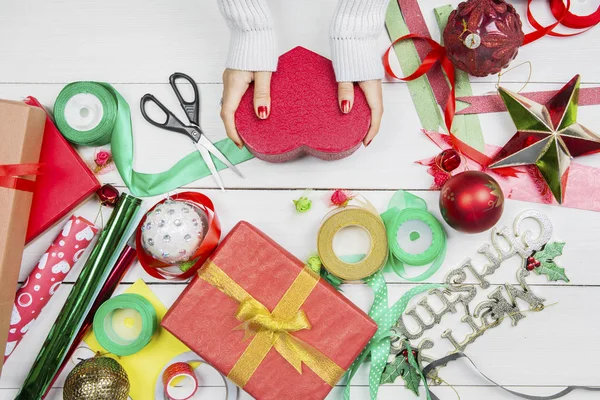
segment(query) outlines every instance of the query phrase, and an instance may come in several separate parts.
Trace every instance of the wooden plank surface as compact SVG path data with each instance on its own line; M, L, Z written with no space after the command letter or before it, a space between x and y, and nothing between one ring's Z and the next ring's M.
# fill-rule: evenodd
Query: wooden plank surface
M112 82L131 105L135 144L135 168L140 171L158 173L195 149L188 140L149 126L138 111L139 98L148 91L161 98L168 107L179 113L176 99L166 82L171 72L187 72L197 80L202 98L201 125L213 141L226 137L219 115L221 76L230 35L214 0L180 0L176 2L146 0L79 2L72 0L5 0L0 3L0 98L18 99L32 94L50 109L64 84L80 79ZM430 210L439 218L438 193L430 191L431 178L415 160L437 154L436 148L420 131L420 125L405 83L384 83L385 114L380 134L368 150L362 149L348 159L331 163L309 158L277 166L253 159L240 166L247 178L242 180L229 171L220 173L229 191L219 192L210 177L191 183L187 189L203 191L214 200L226 233L241 219L253 223L302 260L316 251L316 232L328 208L326 200L332 189L343 187L359 192L383 212L395 189L406 189L426 199ZM526 318L513 328L508 321L488 332L468 348L468 353L483 371L500 383L530 394L550 394L567 385L600 385L597 371L600 366L600 346L596 339L600 324L595 308L600 300L597 248L600 226L600 213L508 200L499 226L511 226L515 217L524 210L537 209L549 216L554 226L555 239L567 242L560 264L566 269L572 283L554 282L535 276L528 278L534 292L554 305L539 313L526 313ZM600 28L580 36L566 39L546 38L521 49L513 65L531 60L534 71L525 91L558 89L578 72L587 87L600 85ZM307 0L300 2L270 0L282 52L299 45L329 57L327 33L336 0ZM33 328L5 365L0 382L0 399L13 399L80 270L79 264L51 301ZM458 362L443 370L443 378L458 390L461 399L505 399L511 396L489 385L465 363ZM427 282L442 282L447 272L469 257L482 267L484 260L476 250L490 239L490 232L468 236L448 229L448 254L442 268ZM137 263L119 287L119 292L141 277L168 307L183 290L185 284L160 282L148 277ZM501 145L512 136L515 127L506 112L480 116L486 143ZM450 350L448 342L439 335L449 327L460 337L468 333L457 314L445 316L441 324L426 335L437 343L430 355L440 357ZM25 248L20 277L23 281L59 230L58 225ZM217 373L208 369L202 373L201 389L195 398L216 399L223 397L224 389ZM344 294L366 311L373 299L366 286L344 285ZM600 105L579 108L579 121L596 132L600 132ZM420 5L434 38L439 38L432 9L458 0L421 0ZM516 279L517 260L510 261L489 278L493 288ZM342 253L354 252L366 245L356 229L343 234L338 250ZM503 77L502 83L517 91L527 79L527 67L521 67ZM399 382L381 387L379 399L412 398ZM368 399L367 370L363 368L353 383L352 398ZM308 214L296 214L291 201L306 192L313 199L314 207ZM474 94L494 92L497 77L472 78ZM389 273L390 300L397 300L411 285ZM598 0L573 0L573 12L587 15L598 6ZM79 207L76 213L94 220L99 205L92 199ZM551 21L542 1L533 3L542 24ZM102 180L124 189L122 181L116 172L102 176ZM579 158L577 162L600 167L600 155ZM64 373L48 399L61 399ZM443 399L457 398L451 388L443 387L435 391ZM595 393L578 392L567 398L585 400L598 398ZM382 53L390 42L383 33L378 42ZM524 16L525 0L513 0L520 14ZM342 387L337 387L329 398L341 399ZM144 207L151 207L160 197L144 200ZM80 148L81 155L89 158L93 149ZM489 290L479 292L477 300L484 299ZM525 21L524 31L531 30Z

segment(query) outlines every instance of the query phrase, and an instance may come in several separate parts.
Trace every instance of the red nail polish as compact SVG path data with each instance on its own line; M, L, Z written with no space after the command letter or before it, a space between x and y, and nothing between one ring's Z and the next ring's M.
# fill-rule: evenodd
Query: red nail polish
M259 106L258 109L258 115L260 119L266 119L268 115L268 110L267 106Z
M348 100L342 100L341 104L342 112L346 114L350 112L350 101Z
M369 146L371 144L372 140L373 139L369 140L365 145L365 148Z

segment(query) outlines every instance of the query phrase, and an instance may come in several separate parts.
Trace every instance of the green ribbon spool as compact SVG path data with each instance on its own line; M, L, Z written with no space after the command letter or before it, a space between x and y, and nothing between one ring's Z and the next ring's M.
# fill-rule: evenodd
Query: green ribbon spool
M94 333L99 344L105 349L111 353L120 356L126 356L134 354L143 349L151 340L158 326L158 319L155 309L149 301L140 295L125 293L108 300L100 306L94 317L93 324ZM131 340L122 337L116 332L113 319L116 311L125 309L132 310L140 316L141 322L141 329L139 335ZM126 319L134 317L125 317L124 323L127 323Z
M168 170L158 173L151 174L138 172L133 169L134 150L130 108L125 99L109 83L95 82L76 82L68 85L61 91L54 106L57 125L59 129L70 142L89 146L98 146L111 143L112 156L121 177L132 194L142 197L161 195L202 178L212 174L198 151L194 148L192 152L180 160ZM213 144L235 165L253 158L252 154L246 148L238 149L234 142L227 138ZM67 121L71 120L80 118L94 120L98 124L91 129L83 130L71 126ZM212 156L216 167L219 171L228 167ZM73 114L69 101L78 106ZM170 132L165 132L165 140L169 140ZM77 117L77 111L88 110ZM94 114L90 117L90 111ZM102 118L98 121L100 114Z
M75 82L66 86L60 93L55 103L54 110L54 115L57 127L66 139L72 143L85 146L100 146L110 143L117 115L117 104L109 91L101 85L93 82Z
M393 196L388 206L388 210L381 215L386 228L390 253L384 270L392 270L400 277L408 281L417 282L425 280L438 271L445 257L446 251L446 235L441 224L432 214L428 212L426 202L420 198L407 192L399 190ZM419 221L428 227L431 233L431 245L420 253L411 253L402 248L398 242L398 232L401 226L410 221ZM429 268L421 274L415 277L408 277L404 265L421 266L432 263ZM411 240L418 239L421 235L412 236L415 231L411 233Z

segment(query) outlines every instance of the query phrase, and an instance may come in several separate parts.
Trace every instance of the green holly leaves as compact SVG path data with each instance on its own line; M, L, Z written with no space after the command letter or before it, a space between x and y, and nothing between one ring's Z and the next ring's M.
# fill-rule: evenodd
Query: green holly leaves
M421 379L419 371L411 365L402 354L398 354L392 363L387 364L382 374L380 384L392 383L400 376L404 379L406 388L410 390L418 396L419 394L419 386Z
M558 266L554 261L555 258L561 255L565 244L564 242L548 242L543 249L533 254L533 257L540 262L539 266L533 269L534 272L539 275L546 275L549 281L559 281L570 282L565 272L565 269Z

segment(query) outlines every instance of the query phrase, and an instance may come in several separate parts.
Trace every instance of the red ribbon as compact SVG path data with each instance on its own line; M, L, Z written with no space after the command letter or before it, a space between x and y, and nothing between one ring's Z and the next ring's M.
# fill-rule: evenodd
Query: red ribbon
M556 22L545 27L540 24L535 18L531 10L531 4L533 0L528 0L527 11L527 18L529 22L535 30L530 33L525 35L524 44L528 44L546 35L558 37L566 37L575 36L585 32L600 23L600 7L592 14L585 16L576 15L570 12L571 0L567 0L566 4L561 0L548 0L549 5ZM574 29L584 29L583 31L572 33L558 33L553 31L559 24Z
M430 38L414 34L409 34L399 38L393 42L384 55L383 62L386 72L394 78L405 81L412 81L422 76L428 72L436 62L440 63L448 79L451 89L444 111L444 119L446 127L452 141L452 147L485 168L490 165L492 159L488 156L470 146L462 141L452 133L451 128L456 111L455 107L456 99L455 70L453 64L447 56L446 49L438 43ZM416 71L404 78L397 76L393 71L389 62L389 54L392 50L395 44L406 39L414 39L425 40L432 48ZM513 168L499 168L494 171L502 176L516 176L520 171Z
M161 262L153 258L145 252L142 246L141 235L141 227L145 223L146 217L143 218L138 226L136 234L136 246L139 260L141 265L146 272L153 277L163 280L168 279L181 280L185 280L196 274L196 273L216 248L220 239L221 231L220 223L211 200L206 196L200 193L194 192L182 192L169 199L178 200L182 200L192 204L205 212L208 219L208 229L199 248L192 258L196 260L193 266L183 273L174 273L171 271L177 267ZM168 199L164 199L151 208L149 212L164 202Z
M23 178L24 176L39 175L42 173L42 165L38 163L32 163L28 164L14 164L0 165L0 187L30 192L34 192L35 188L35 181Z

